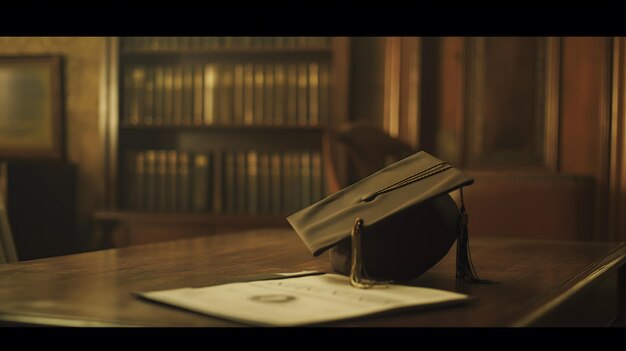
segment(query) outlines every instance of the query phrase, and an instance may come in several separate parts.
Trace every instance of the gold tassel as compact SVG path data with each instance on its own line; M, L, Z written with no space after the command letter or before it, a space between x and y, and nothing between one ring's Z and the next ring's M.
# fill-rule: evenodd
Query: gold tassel
M468 231L468 216L465 208L463 196L463 188L461 188L460 193L461 205L458 223L459 234L457 238L456 271L456 279L462 280L467 282L476 283L492 283L487 280L480 279L477 274L471 260L471 256L469 244Z

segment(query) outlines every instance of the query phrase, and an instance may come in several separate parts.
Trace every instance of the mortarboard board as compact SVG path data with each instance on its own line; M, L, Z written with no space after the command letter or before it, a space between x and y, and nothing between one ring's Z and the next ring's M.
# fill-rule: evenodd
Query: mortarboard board
M329 249L332 267L336 271L343 274L377 280L407 281L417 277L433 266L446 255L457 238L457 279L468 281L479 281L471 264L467 235L467 217L462 199L462 187L473 183L473 179L449 163L438 159L423 150L385 168L291 215L287 219L310 251L316 256ZM461 208L459 209L448 193L461 187ZM352 284L358 286L358 281Z

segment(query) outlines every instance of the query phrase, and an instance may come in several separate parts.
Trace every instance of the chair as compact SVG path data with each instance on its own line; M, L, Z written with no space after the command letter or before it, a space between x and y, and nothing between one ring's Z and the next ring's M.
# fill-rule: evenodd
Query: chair
M364 178L392 163L413 154L417 151L397 138L393 138L379 128L363 123L347 123L325 133L322 140L322 149L325 173L329 192L333 193L345 187L351 183L341 179L338 170L338 154L346 153L349 160L354 167L354 177L356 181Z
M5 208L2 194L0 191L0 263L6 263L17 262L18 260L16 249L15 247L7 213Z
M474 184L464 188L464 199L470 218L470 231L472 237L519 237L537 239L575 240L589 240L593 237L595 185L593 177L588 176L515 170L503 171L479 171L465 170L475 180ZM337 156L342 149L355 168L354 180L365 178L388 164L417 152L398 139L393 138L378 128L362 124L347 124L327 132L324 136L322 146L325 174L329 193L333 193L347 186L352 182L342 181L338 171L339 160ZM460 202L459 191L450 194L456 202Z
M555 173L497 171L467 171L475 179L474 184L464 189L464 198L470 217L470 229L472 236L499 237L520 237L536 239L567 240L591 240L593 235L595 194L595 182L593 177L589 176Z

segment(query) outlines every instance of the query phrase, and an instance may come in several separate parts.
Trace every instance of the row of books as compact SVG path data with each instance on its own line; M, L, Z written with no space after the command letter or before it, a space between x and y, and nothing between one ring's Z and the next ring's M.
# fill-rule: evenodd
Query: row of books
M122 123L129 125L249 125L280 125L309 126L326 125L329 118L329 68L326 62L296 62L292 63L241 63L237 64L211 63L192 65L126 65L123 70Z
M187 213L192 212L225 214L291 214L321 199L326 192L323 174L323 165L320 153L316 151L301 151L269 152L253 150L198 153L173 150L142 150L140 151L128 151L125 156L126 167L124 181L126 207L131 210L146 212L174 212Z
M151 51L205 50L230 49L238 48L242 49L253 48L281 49L286 48L324 48L330 45L330 37L199 37L123 37L119 40L122 52Z

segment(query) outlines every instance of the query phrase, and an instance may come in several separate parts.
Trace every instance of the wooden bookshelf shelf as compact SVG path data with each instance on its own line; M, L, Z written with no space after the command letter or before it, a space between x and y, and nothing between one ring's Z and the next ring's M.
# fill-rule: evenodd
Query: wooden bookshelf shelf
M270 58L274 59L278 57L282 59L287 59L303 57L314 57L312 58L327 57L332 55L332 48L326 47L309 47L307 48L236 48L214 49L187 49L183 51L171 50L126 50L120 53L121 58L130 62L132 61L173 60L183 58L187 60L196 58L201 59L209 57L212 58L240 58L244 57L257 58Z
M350 40L344 37L125 37L112 39L110 59L111 71L111 105L107 130L106 205L93 216L114 246L120 246L230 231L272 226L288 226L285 216L320 200L327 193L321 149L324 131L348 119L348 97Z
M282 125L227 125L223 124L207 125L142 125L122 124L120 127L121 130L160 130L167 131L188 130L192 130L196 131L200 130L209 131L270 131L293 132L322 132L327 128L320 126L304 126Z
M172 223L188 224L192 223L197 224L236 224L244 222L261 226L289 226L285 215L261 215L239 214L224 214L202 213L172 213L111 211L98 211L94 213L94 219L101 221L124 222Z

